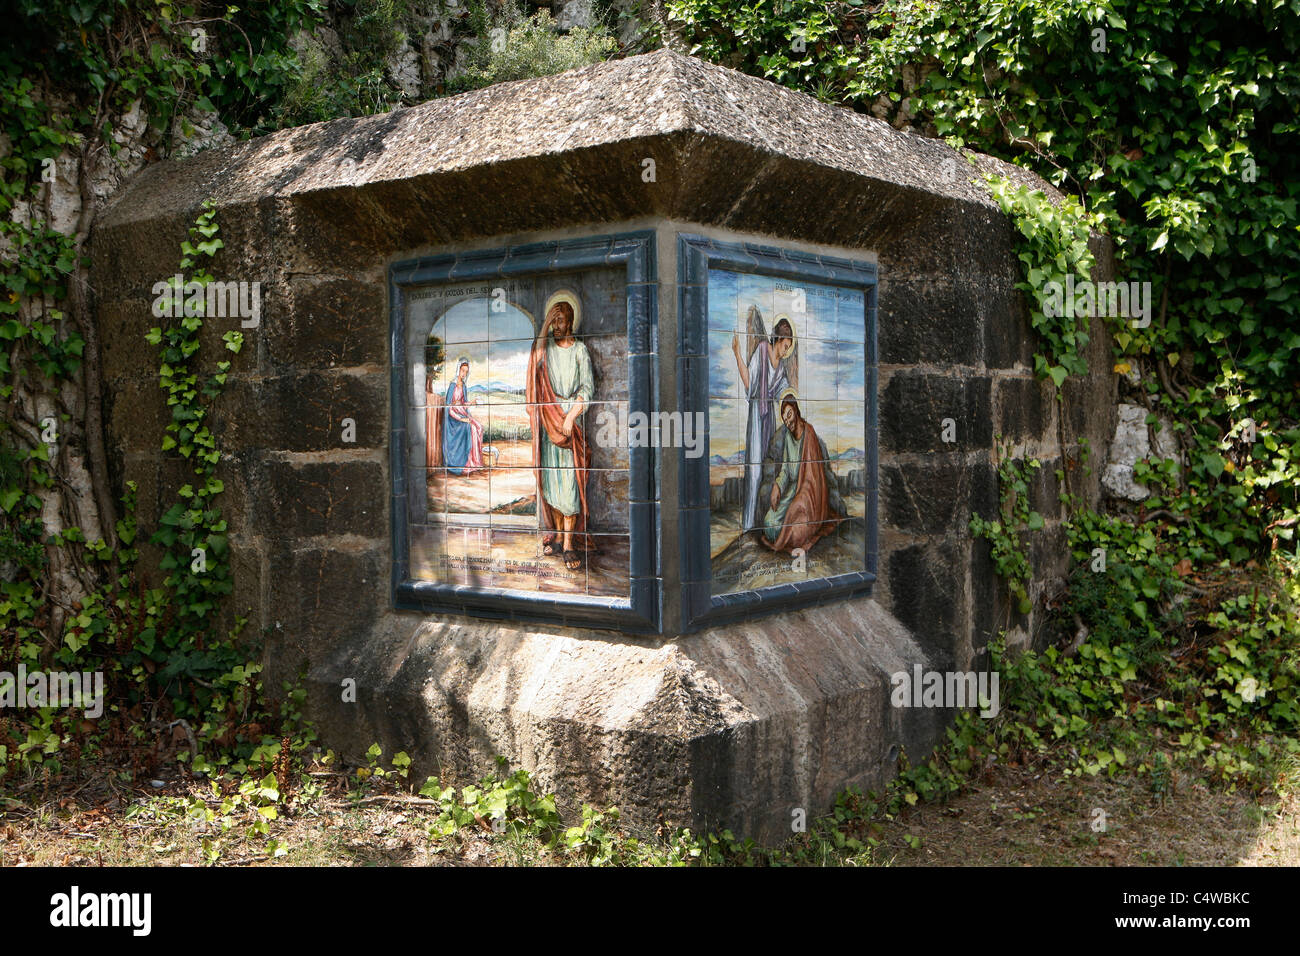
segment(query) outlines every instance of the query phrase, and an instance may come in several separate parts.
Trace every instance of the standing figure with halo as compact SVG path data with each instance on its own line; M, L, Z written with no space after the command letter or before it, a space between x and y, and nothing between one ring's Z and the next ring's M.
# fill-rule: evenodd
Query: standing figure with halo
M569 290L559 290L547 300L543 323L529 354L525 392L533 440L533 460L537 476L538 517L543 533L543 554L560 555L566 570L581 570L584 561L579 553L591 550L586 489L591 456L582 416L594 395L595 387L591 359L586 345L574 336L581 320L581 307L577 296Z

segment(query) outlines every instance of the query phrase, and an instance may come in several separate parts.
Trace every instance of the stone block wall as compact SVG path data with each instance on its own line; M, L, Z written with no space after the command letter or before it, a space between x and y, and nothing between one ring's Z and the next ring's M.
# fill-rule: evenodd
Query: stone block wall
M1045 638L1043 599L1060 589L1070 559L1063 530L1057 470L1067 470L1070 491L1085 501L1098 500L1099 468L1095 454L1109 439L1115 383L1108 335L1099 320L1094 320L1087 356L1090 375L1067 380L1059 401L1050 382L1038 380L1033 373L1036 338L1023 297L1014 287L1019 280L1012 225L996 209L967 208L942 215L924 234L934 259L917 261L917 238L906 236L880 249L880 457L882 574L875 596L927 646L935 648L942 666L963 669L983 663L982 652L991 637L1005 631L1010 647ZM996 443L999 439L1010 447L1013 458L1040 460L1030 504L1045 517L1044 529L1026 534L1034 575L1029 588L1034 609L1021 616L995 572L988 542L972 538L968 527L972 512L991 518L999 508ZM1114 277L1107 239L1095 237L1095 282ZM1080 451L1081 439L1092 448L1091 474L1085 476ZM945 436L945 419L954 427Z

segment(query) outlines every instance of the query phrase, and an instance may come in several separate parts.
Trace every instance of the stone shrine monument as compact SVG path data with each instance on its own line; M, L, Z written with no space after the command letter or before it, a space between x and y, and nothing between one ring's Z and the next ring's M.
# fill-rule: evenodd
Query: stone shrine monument
M1033 504L1048 521L1033 537L1034 597L1053 587L1067 564L1054 475L1082 437L1102 448L1114 424L1108 345L1095 333L1092 378L1067 382L1062 401L1032 374L1034 341L1019 294L1011 227L979 181L983 172L1028 175L783 88L664 50L543 79L509 83L391 113L294 129L146 169L97 220L92 242L112 456L119 481L138 482L142 525L151 527L178 470L158 446L165 409L146 335L153 285L174 273L178 247L204 200L214 198L224 246L211 269L218 280L260 283L261 310L210 417L221 447L236 611L265 642L268 681L307 675L307 710L324 744L356 759L374 742L413 757L413 774L462 783L494 768L500 754L572 809L582 802L620 807L628 824L724 827L771 842L788 835L793 811L823 812L846 786L876 787L933 746L951 712L891 705L891 674L986 667L982 650L1000 629L1027 640L1040 622L1013 609L968 519L996 511L995 435L1043 462ZM204 361L220 360L220 336L241 320L206 319ZM1079 477L1073 491L1095 501L1096 479Z

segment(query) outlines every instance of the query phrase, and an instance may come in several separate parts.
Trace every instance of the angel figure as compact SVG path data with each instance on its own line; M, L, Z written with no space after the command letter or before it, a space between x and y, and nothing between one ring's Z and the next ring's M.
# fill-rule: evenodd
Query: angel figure
M747 400L744 476L744 502L741 526L741 533L763 526L758 502L762 473L762 461L773 435L777 413L776 400L785 390L798 388L798 368L795 337L791 320L778 314L772 334L769 338L758 307L751 304L746 317L746 350L743 358L740 333L733 335L732 347Z

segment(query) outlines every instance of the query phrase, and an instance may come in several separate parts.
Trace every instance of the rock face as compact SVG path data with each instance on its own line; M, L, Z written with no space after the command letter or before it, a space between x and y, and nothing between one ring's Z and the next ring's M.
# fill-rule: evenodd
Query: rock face
M1102 449L1113 430L1114 384L1104 332L1093 328L1092 376L1067 382L1061 402L1032 375L1033 340L1017 282L1011 227L975 178L981 169L1026 178L1026 173L983 157L972 167L947 146L746 76L663 51L547 78L506 84L388 114L294 129L146 169L97 221L93 249L111 449L120 479L138 482L141 519L147 529L181 481L178 465L157 452L165 412L143 336L152 324L150 288L174 272L181 240L205 198L215 199L225 248L213 267L218 278L262 283L262 312L211 415L221 446L237 611L266 639L269 683L307 672L308 710L329 746L357 758L373 743L411 754L417 772L465 783L503 754L569 803L619 803L632 825L724 826L771 841L789 833L792 810L823 811L846 784L877 785L892 775L899 752L918 760L939 736L947 713L890 707L890 675L913 668L973 670L997 630L1037 631L1042 612L1018 616L994 574L987 546L970 538L969 515L997 509L994 436L1044 462L1033 504L1048 520L1031 538L1034 598L1055 587L1067 564L1053 472L1062 468L1070 491L1093 501L1100 482L1072 467L1080 437ZM664 586L663 634L648 637L394 610L391 583L391 421L387 265L407 258L630 230L654 230L658 257L656 394L673 395L688 358L680 337L676 235L690 233L875 261L879 270L879 576L872 595L682 635L672 587ZM660 584L683 582L679 458L667 453L655 462ZM239 322L207 322L203 360L221 360L220 334ZM1110 277L1108 246L1097 238L1098 280ZM342 418L354 420L356 442L339 441ZM343 701L343 681L356 680L357 702Z
M1120 403L1114 436L1110 444L1109 460L1102 477L1103 490L1108 496L1133 502L1141 502L1150 496L1149 489L1134 480L1134 466L1138 461L1150 458L1178 458L1179 452L1168 420L1159 420L1154 440L1146 421L1147 413L1146 407Z

